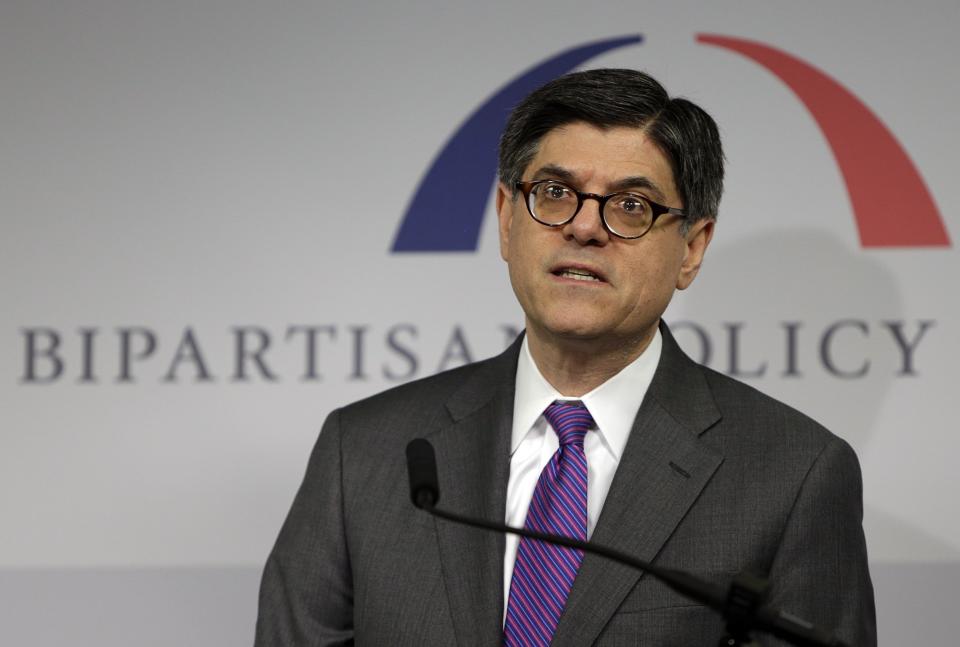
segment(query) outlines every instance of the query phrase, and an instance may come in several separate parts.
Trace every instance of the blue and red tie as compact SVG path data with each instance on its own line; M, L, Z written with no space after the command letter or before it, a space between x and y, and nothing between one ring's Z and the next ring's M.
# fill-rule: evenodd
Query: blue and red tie
M543 413L558 436L560 446L540 475L526 516L525 529L560 535L585 541L587 537L587 490L588 470L584 447L585 434L593 425L593 420L588 410L580 403L554 402ZM560 547L521 537L511 582L504 631L504 646L509 647L548 646L552 639L583 557L582 551Z

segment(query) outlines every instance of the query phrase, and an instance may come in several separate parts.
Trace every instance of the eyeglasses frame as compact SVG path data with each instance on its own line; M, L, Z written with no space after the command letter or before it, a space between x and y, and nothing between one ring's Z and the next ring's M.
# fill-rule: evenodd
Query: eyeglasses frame
M659 217L665 214L687 217L687 212L683 209L669 207L655 202L648 197L638 193L650 206L653 213L649 227L639 235L633 236L626 236L619 233L609 226L604 215L604 208L607 202L614 196L634 193L629 191L619 191L605 195L579 191L564 181L551 179L544 179L532 181L517 181L514 186L523 194L526 207L529 214L538 223L553 228L562 227L570 223L578 215L586 200L590 199L598 201L598 209L602 224L609 233L621 239L632 240L640 238L650 231ZM578 202L577 207L568 219L560 223L550 223L542 221L534 214L530 204L530 194L536 186L548 183L560 184L569 189L577 196Z

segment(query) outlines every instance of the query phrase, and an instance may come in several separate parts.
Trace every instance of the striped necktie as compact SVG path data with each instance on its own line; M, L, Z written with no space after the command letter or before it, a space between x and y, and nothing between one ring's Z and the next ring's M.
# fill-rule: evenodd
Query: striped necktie
M584 447L585 434L594 424L589 412L582 404L557 401L548 406L544 415L558 436L560 446L540 475L526 516L525 529L561 535L586 541L587 532L587 486L588 470ZM583 552L521 537L511 582L504 631L504 646L509 647L548 646L552 639L583 557Z

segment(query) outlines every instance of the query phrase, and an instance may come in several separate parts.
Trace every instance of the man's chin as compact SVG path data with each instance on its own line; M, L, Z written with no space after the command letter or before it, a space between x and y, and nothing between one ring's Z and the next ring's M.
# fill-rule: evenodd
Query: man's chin
M566 319L562 320L546 322L539 326L531 326L547 340L552 339L570 342L582 342L587 343L609 337L610 329L594 321L580 321Z
M539 342L583 351L592 349L598 352L608 352L613 349L626 350L645 346L653 336L659 320L656 321L649 327L628 332L616 328L608 321L599 321L595 319L559 317L536 323L527 318L527 334L536 338Z

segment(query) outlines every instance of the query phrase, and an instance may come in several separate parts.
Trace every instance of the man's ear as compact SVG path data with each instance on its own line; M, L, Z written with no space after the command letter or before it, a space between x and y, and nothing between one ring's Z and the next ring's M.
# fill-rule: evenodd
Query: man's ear
M498 220L498 226L501 258L506 261L509 261L509 240L511 225L512 225L514 200L511 192L502 182L498 182L497 186L496 205Z
M715 220L711 218L707 218L699 220L692 224L684 236L685 240L684 256L678 276L676 287L681 290L685 289L692 284L698 273L708 246L712 238L715 224Z

